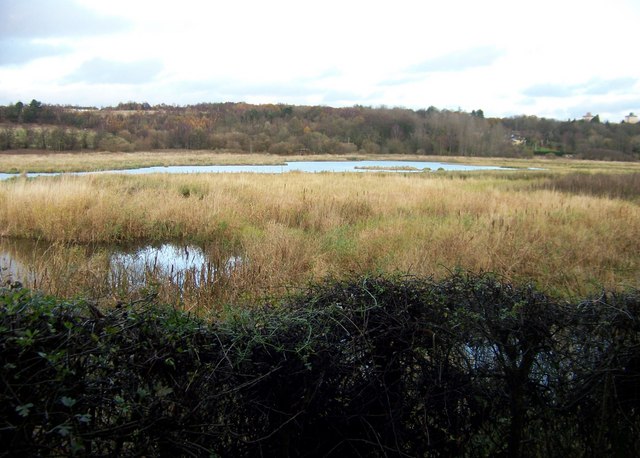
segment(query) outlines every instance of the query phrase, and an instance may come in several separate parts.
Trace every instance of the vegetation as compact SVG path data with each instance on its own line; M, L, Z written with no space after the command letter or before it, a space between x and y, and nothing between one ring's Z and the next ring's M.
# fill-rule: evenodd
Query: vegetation
M254 308L238 306L213 323L158 304L151 297L110 310L100 310L90 303L54 299L15 289L0 292L0 441L13 455L40 456L474 456L549 457L582 456L637 456L640 451L640 399L637 388L640 377L640 296L637 290L618 294L608 293L570 303L557 300L527 285L517 287L493 276L457 273L437 282L423 277L361 277L312 285L307 291Z
M0 235L4 241L32 240L43 248L23 260L18 249L11 256L31 268L23 283L55 297L29 292L11 278L0 294L0 455L183 456L636 456L640 450L639 396L640 364L639 287L640 219L637 163L616 164L555 158L569 153L587 158L638 159L638 126L556 122L531 118L485 119L481 109L471 113L425 110L267 106L216 104L182 107L131 105L99 110L48 106L35 101L0 108L0 149L22 149L1 155L0 168L6 171L98 170L146 165L277 162L284 157L256 152L325 157L341 151L351 157L422 157L419 153L527 156L542 153L535 161L512 158L501 162L518 168L502 172L315 174L64 175L31 179L22 175L0 183ZM104 245L173 241L202 245L208 265L169 277L154 269L145 270L143 285L132 284L123 273L111 270ZM466 162L495 163L495 159L464 158ZM159 148L189 148L170 152Z
M74 256L65 255L70 244L139 243L179 240L200 244L218 271L234 255L246 261L226 274L218 274L181 292L149 271L149 278L164 301L180 304L190 310L207 310L241 297L277 293L327 275L342 277L354 272L404 272L441 278L457 266L472 271L493 271L515 281L535 281L541 288L566 297L591 294L603 288L616 289L638 285L640 241L640 215L636 199L622 200L563 191L550 184L562 180L555 171L514 171L510 172L452 173L299 174L265 175L258 174L112 175L42 177L35 179L18 178L0 183L0 232L6 237L39 240L42 248L31 285L66 297L81 294L120 302L129 292L120 282L117 291L105 290L106 265L87 261L83 250L71 250ZM24 259L24 264L34 265L33 259ZM611 181L633 181L620 177Z
M543 183L541 187L547 189L552 189L575 194L583 194L601 196L611 198L629 199L636 202L640 201L640 172L625 174L609 174L601 173L593 174L575 173L556 177Z
M120 152L61 152L55 153L44 151L21 150L10 152L4 152L0 154L0 171L14 174L30 172L56 173L63 172L84 172L131 169L157 166L204 165L279 165L284 163L283 157L266 154L235 154L207 151L164 151L124 153Z
M570 155L587 159L620 160L636 160L640 158L640 125L576 121L563 122L530 116L506 118L485 118L482 110L474 110L470 113L429 108L418 110L396 108L355 106L347 108L334 108L318 106L254 105L243 103L200 104L182 107L162 105L152 106L133 102L105 108L52 106L33 100L28 106L20 102L0 108L0 150L84 151L88 150L121 152L175 149L284 154L352 154L358 152L370 154L426 154L430 155L530 157L534 154L551 155Z

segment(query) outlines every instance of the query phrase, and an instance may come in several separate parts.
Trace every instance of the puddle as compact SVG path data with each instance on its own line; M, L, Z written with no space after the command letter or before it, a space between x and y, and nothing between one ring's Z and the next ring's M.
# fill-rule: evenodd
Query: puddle
M186 277L190 277L193 284L199 286L213 282L216 275L224 274L228 275L241 264L241 258L237 256L231 256L224 261L223 265L211 261L201 248L194 245L179 245L166 243L158 246L149 245L130 251L117 251L110 255L110 271L114 274L127 275L127 282L136 285L143 285L150 273L155 277L164 278L179 286L183 286Z
M214 257L208 254L206 249L195 245L170 243L132 247L58 244L50 244L40 241L10 240L2 239L0 243L0 282L3 284L18 281L28 288L51 290L63 290L72 283L77 286L102 285L105 289L132 290L146 287L153 283L166 282L180 289L187 286L196 287L211 285L220 276L229 276L242 265L242 258L235 255L218 255Z

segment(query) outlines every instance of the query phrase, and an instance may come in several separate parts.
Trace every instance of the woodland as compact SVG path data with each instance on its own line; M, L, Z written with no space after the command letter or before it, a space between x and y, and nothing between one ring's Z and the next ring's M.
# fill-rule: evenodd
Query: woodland
M483 110L454 111L432 107L421 109L358 106L339 108L324 106L296 106L280 104L255 105L244 103L204 103L186 106L155 105L133 102L121 103L114 107L88 107L48 105L34 99L29 103L18 102L0 107L0 150L83 151L112 151L127 152L175 149L280 154L343 154L358 153L411 154L453 156L531 157L535 155L566 156L584 159L631 161L640 159L640 124L600 122L598 115L590 121L578 120L562 121L523 115L506 118L486 118Z

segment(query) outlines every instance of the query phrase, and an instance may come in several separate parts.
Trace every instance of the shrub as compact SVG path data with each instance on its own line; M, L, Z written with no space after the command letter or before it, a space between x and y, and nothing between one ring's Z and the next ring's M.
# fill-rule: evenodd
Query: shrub
M529 286L513 286L493 276L457 273L442 281L409 277L360 277L343 281L327 280L291 297L269 301L262 307L234 307L223 320L208 321L156 304L152 296L111 310L99 310L88 303L43 297L24 290L4 290L0 298L0 332L2 388L0 395L0 440L7 453L28 455L265 456L570 456L635 456L640 450L640 397L636 389L640 374L640 295L636 292L604 295L572 304L557 301Z

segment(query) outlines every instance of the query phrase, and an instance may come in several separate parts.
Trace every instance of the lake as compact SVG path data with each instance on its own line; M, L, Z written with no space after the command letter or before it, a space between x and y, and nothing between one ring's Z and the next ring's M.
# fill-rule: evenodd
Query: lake
M417 161L383 161L374 160L370 161L299 161L291 162L281 165L217 165L195 166L188 165L182 166L159 166L117 170L111 170L95 172L83 172L67 173L74 175L80 175L106 173L135 174L166 173L178 174L199 173L258 173L277 174L289 172L319 173L324 172L392 172L413 173L443 171L471 171L494 170L514 170L510 168L495 166L478 166L452 163ZM28 173L27 177L48 176L60 175L59 173ZM16 174L0 173L0 180L19 176Z

